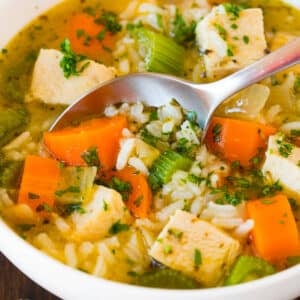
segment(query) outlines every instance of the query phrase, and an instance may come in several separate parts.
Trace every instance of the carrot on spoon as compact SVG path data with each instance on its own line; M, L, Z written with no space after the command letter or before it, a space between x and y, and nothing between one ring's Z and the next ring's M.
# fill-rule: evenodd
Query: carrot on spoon
M51 155L69 165L78 166L83 166L87 165L100 167L106 171L115 167L117 157L120 145L119 146L119 141L122 135L122 130L128 127L126 116L116 116L114 117L103 117L82 122L78 127L68 127L55 131L44 133L44 143Z
M206 137L206 144L210 151L219 155L223 158L232 162L235 161L239 161L241 165L246 167L251 165L251 160L262 150L266 148L267 141L269 136L276 133L276 129L272 126L266 125L251 121L233 119L229 118L213 117L209 126Z

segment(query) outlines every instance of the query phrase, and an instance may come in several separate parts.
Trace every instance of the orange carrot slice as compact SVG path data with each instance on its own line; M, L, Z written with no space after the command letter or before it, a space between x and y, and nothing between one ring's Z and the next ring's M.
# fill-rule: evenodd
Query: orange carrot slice
M69 127L56 131L44 133L44 144L52 155L54 157L70 165L80 166L89 165L96 165L95 159L99 159L100 165L103 169L111 169L115 167L117 156L119 149L119 141L122 135L122 130L128 126L127 120L125 116L116 116L111 118L106 117L90 120L83 122L77 127ZM94 157L94 162L89 163L87 158L89 155Z
M128 199L124 201L125 204L130 211L135 217L139 218L143 218L147 217L151 209L152 201L152 194L146 178L144 175L138 172L132 167L126 167L118 172L113 172L113 176L115 176L123 181L130 183L131 187L131 190L128 196Z
M35 211L46 211L52 208L54 203L55 197L55 193L60 177L60 170L58 162L55 160L32 155L26 157L21 183L21 184L18 196L18 203L26 204Z
M276 129L274 127L250 121L240 120L227 118L213 117L208 129L206 137L206 145L211 152L215 153L223 158L232 162L235 161L239 161L242 166L247 166L251 165L251 160L262 150L266 148L267 139L271 135L276 133Z
M264 198L247 202L247 211L250 218L253 219L255 224L252 233L254 245L258 255L267 260L272 261L279 261L291 255L295 255L299 249L299 235L295 219L288 200L285 195L280 194L270 198Z

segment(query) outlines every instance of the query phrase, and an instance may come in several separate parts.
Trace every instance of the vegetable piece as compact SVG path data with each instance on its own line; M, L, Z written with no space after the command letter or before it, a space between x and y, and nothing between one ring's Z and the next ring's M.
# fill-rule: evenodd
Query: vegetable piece
M197 23L193 20L188 26L182 16L177 9L175 18L173 22L173 26L172 33L174 39L177 43L182 44L196 40L195 39L195 31Z
M181 75L183 71L184 53L184 48L179 45L174 41L170 38L158 33L148 30L144 28L138 28L133 30L133 34L137 37L140 47L146 52L145 59L146 70L150 72L156 72L177 75Z
M89 61L85 62L78 70L78 63L82 62L82 61L86 60L86 57L82 55L77 55L72 51L70 41L66 38L61 44L61 51L63 54L62 60L61 58L60 62L60 66L63 71L66 78L68 78L71 76L78 76L87 68L90 63Z
M300 249L299 240L299 236L294 216L287 197L283 193L270 198L263 198L247 202L246 206L249 217L254 220L254 227L252 231L254 246L259 256L269 261L278 261L284 259L288 256L295 255Z
M60 169L61 177L55 192L56 200L58 203L69 204L76 204L87 201L91 195L92 190L94 181L97 173L97 167L61 167Z
M265 125L250 121L233 119L227 118L213 117L208 129L206 137L206 144L209 150L232 162L239 161L241 165L246 167L250 165L252 160L261 150L266 148L266 144L268 137L276 132L275 128L271 126Z
M49 211L53 207L55 196L55 192L57 188L58 183L60 179L60 170L58 162L55 160L32 155L26 157L18 198L18 204L26 204L32 209L39 212L44 211Z
M151 184L152 189L157 189L162 185L170 181L173 174L178 170L187 170L192 166L192 161L188 158L181 155L176 152L171 150L166 150L168 151L163 152L154 163L150 170L149 180L150 186Z
M108 50L112 49L115 43L116 39L115 33L121 30L120 26L117 22L115 17L112 21L112 14L107 12L98 18L92 16L85 13L79 13L74 15L69 19L67 27L68 27L68 36L71 42L74 51L88 56L95 59L103 56Z
M192 289L199 288L199 284L196 281L180 272L167 268L162 268L164 269L159 269L149 272L143 274L138 276L134 279L133 283L137 285L151 287L159 287L163 286L164 288L175 289Z
M147 217L147 216L150 211L152 203L152 194L146 178L144 175L138 172L132 167L126 167L119 171L114 172L114 176L124 182L129 183L131 187L130 191L126 190L128 196L127 200L123 198L125 204L130 211L135 217L139 218L143 218Z
M27 112L23 109L14 110L9 108L2 111L0 111L0 147L7 144L8 143L15 137L23 131L28 122L28 116Z
M224 283L224 285L233 285L245 282L252 279L255 279L274 274L276 269L270 264L264 260L260 258L252 256L240 256L235 263Z
M56 131L44 133L44 144L52 155L62 161L70 165L84 166L85 165L96 164L96 160L90 159L86 159L93 157L96 151L100 164L103 169L112 169L115 165L119 148L119 140L122 135L122 130L127 127L127 119L123 116L116 116L111 118L106 118L106 117L85 121L76 127L69 127Z
M287 265L290 267L295 265L300 264L300 255L298 256L293 256L287 257Z
M16 187L19 182L19 175L21 175L21 171L23 164L23 162L15 161L4 161L0 166L0 187L9 188L16 188Z

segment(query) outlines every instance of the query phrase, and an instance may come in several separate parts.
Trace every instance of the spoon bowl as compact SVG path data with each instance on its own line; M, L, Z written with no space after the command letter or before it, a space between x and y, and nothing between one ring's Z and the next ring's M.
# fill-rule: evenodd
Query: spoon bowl
M300 36L285 46L265 56L260 60L237 72L221 80L205 84L197 84L172 76L154 73L137 73L117 78L100 85L81 97L66 109L58 118L52 126L50 130L55 130L63 127L75 121L80 120L87 116L98 115L102 113L107 105L123 102L133 103L139 101L151 106L160 106L167 103L172 99L176 99L184 109L195 111L198 117L198 122L205 132L210 119L217 107L229 97L252 84L272 75L277 72L300 62Z

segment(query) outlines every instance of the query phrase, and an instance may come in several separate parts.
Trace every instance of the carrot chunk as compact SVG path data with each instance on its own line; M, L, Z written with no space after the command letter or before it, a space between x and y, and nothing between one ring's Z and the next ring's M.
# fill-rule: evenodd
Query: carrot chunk
M55 197L55 193L60 177L60 171L59 166L57 161L52 159L40 157L38 156L30 155L26 157L21 183L21 184L18 196L18 203L22 204L26 204L35 211L47 211L47 209L52 208L54 203Z
M113 175L121 180L130 184L131 190L129 191L127 199L124 199L124 202L127 207L134 216L139 218L143 218L147 217L150 211L152 203L152 194L146 178L144 175L138 172L132 167L126 167L119 171L114 172Z
M122 130L128 126L126 116L116 116L111 118L104 117L83 122L78 127L69 127L56 131L44 133L44 144L52 155L58 159L69 165L81 166L90 165L100 166L104 169L112 169L115 165L119 148L119 141L122 135Z
M267 260L272 261L279 261L291 255L295 255L299 249L299 235L295 219L288 200L285 195L280 194L270 198L264 198L247 202L247 211L250 218L253 219L255 224L252 233L255 250L257 251L258 255Z
M206 137L206 145L210 151L219 155L223 158L232 162L235 161L239 161L241 165L246 167L251 165L251 161L261 150L265 149L267 140L270 135L275 134L276 130L274 127L250 121L240 120L227 118L213 117L208 129Z
M75 53L83 54L91 58L95 59L101 57L107 53L106 49L112 49L116 41L116 36L106 30L105 25L97 23L97 18L94 17L85 13L77 13L70 18L67 25L68 37L70 40L73 49Z

